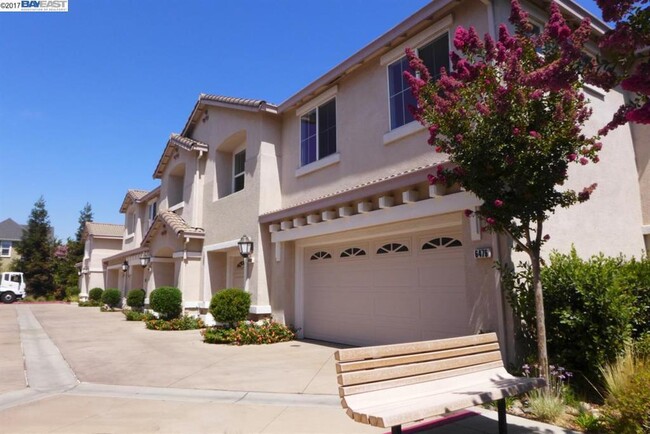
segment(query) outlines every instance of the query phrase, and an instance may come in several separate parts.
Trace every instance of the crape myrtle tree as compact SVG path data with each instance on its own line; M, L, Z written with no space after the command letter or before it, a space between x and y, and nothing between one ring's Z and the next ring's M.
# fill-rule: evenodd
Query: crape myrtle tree
M54 292L53 267L53 257L55 242L53 235L53 230L50 224L48 213L45 207L45 199L41 196L35 204L31 212L28 222L21 239L18 243L16 249L21 256L16 262L15 269L24 273L28 290L37 296L45 296Z
M618 85L635 95L629 102L621 106L613 118L599 133L604 135L615 128L628 122L634 122L642 124L650 124L650 0L597 0L597 4L601 9L605 20L614 24L614 28L606 32L599 42L601 54L598 58L593 60L585 72L585 77L588 82L609 90Z
M404 72L419 103L412 110L414 117L428 128L430 134L429 143L438 152L447 154L452 166L438 166L435 174L429 175L430 183L459 184L479 197L484 202L475 210L466 210L468 216L475 212L481 218L484 230L508 234L515 244L515 249L526 253L530 259L535 299L538 360L543 377L549 377L542 284L540 279L541 249L550 236L544 232L543 224L557 207L566 207L588 200L596 185L587 186L580 192L563 187L568 177L569 164L585 165L599 162L597 154L602 146L597 137L587 137L582 132L582 127L591 114L581 90L583 82L579 73L584 67L582 49L590 34L590 24L587 18L574 30L568 26L555 3L550 6L550 18L541 34L533 35L533 28L517 0L513 0L510 21L516 30L513 35L504 24L500 24L497 41L487 34L481 41L474 28L457 28L453 42L460 55L455 52L450 53L453 72L442 71L437 82L430 82L430 73L413 51L406 49L413 73Z

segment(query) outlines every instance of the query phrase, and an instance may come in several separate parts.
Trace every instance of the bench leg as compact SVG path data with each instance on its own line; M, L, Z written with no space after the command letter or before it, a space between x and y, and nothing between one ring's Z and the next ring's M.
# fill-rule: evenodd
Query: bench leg
M402 432L401 424L396 426L392 426L391 429L391 434L401 434Z
M506 408L506 402L504 398L497 401L498 418L499 434L507 434Z

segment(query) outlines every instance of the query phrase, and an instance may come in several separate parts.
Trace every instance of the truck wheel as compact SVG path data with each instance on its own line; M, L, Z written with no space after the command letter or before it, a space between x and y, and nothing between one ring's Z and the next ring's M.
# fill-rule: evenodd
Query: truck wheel
M15 301L16 297L12 292L5 292L0 295L0 299L3 303L7 304L12 303Z

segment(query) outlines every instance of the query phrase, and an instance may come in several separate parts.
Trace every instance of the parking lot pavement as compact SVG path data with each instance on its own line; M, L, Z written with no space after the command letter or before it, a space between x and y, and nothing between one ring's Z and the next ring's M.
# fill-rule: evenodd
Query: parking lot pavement
M0 305L0 373L1 377L0 386L0 394L12 391L23 390L26 386L23 359L18 322L15 309L8 305Z
M240 347L203 344L198 331L176 332L148 331L140 322L126 322L120 313L101 313L95 308L81 308L70 305L16 305L0 306L0 368L7 368L7 381L0 382L0 433L318 433L379 433L385 430L354 422L345 415L338 400L333 358L336 346L322 343L300 341L271 345ZM414 427L420 433L443 434L493 433L497 431L496 413L476 408L468 417L446 419ZM515 434L532 433L557 434L570 432L552 426L509 416L509 430ZM23 351L29 387L25 388L23 365Z

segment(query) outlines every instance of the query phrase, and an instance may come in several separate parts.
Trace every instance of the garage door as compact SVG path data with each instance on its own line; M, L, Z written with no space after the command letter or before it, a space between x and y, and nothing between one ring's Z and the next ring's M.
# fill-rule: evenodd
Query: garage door
M355 345L382 344L441 338L469 334L469 313L467 307L463 246L458 234L425 233L388 238L379 238L341 244L325 244L305 249L304 266L304 335L309 338Z

